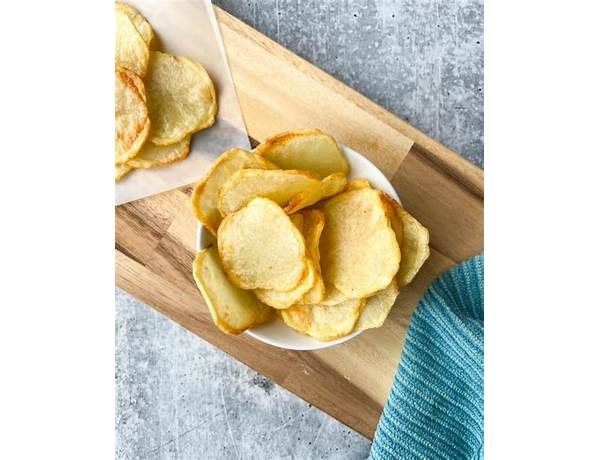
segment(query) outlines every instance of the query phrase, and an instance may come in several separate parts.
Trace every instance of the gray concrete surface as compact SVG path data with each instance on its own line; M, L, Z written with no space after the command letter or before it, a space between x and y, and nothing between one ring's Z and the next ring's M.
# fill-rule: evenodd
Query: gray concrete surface
M365 458L369 451L369 441L300 399L143 304L117 288L116 293L116 458L123 459L308 459L314 458L349 459Z
M285 459L360 459L368 456L369 441L134 299L117 288L115 293L116 313L116 457L120 459ZM422 0L345 1L217 0L215 3L364 94L479 165L483 165L483 0L430 1Z

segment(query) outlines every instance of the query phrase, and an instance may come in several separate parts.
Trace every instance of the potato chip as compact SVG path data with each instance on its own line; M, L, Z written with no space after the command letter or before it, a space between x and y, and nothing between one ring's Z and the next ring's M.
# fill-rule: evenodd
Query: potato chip
M154 35L152 28L148 22L141 14L128 4L116 2L115 5L116 9L121 11L127 15L146 44L149 48L153 39Z
M302 333L321 341L330 341L342 337L351 333L358 318L361 310L365 303L364 299L349 300L337 305L330 306L326 306L318 304L314 305L297 305L280 311L280 315L286 325Z
M214 125L217 109L217 101L213 83L205 70L199 63L184 57L178 57L155 51L151 51L146 80L146 90L148 98L148 107L152 128L149 140L158 145L168 145L179 141L189 134Z
M319 210L308 210L300 214L295 214L291 216L292 220L296 216L303 216L303 228L302 232L305 240L307 255L314 263L315 273L315 279L313 287L302 297L301 304L313 304L320 303L326 295L325 285L321 274L319 245L320 239L325 223L324 213Z
M298 303L303 297L315 284L315 271L314 262L307 258L305 273L299 284L291 290L285 291L279 291L271 289L257 289L254 291L258 299L267 305L277 309L284 309Z
M230 282L222 268L216 247L212 246L199 252L196 257L193 264L193 275L197 285L205 300L215 324L224 332L230 334L239 334L252 327L268 321L273 316L270 308L261 303L251 291L242 290Z
M122 164L136 155L146 140L150 129L150 124L144 96L140 91L144 88L143 82L136 74L125 69L116 69L115 74L115 163Z
M377 328L382 326L396 300L400 290L397 279L394 278L388 287L376 293L372 296L366 299L366 303L360 314L359 318L354 328L355 332L372 328Z
M126 163L132 167L145 169L158 167L167 165L176 161L184 159L189 155L191 137L189 135L177 143L166 146L159 146L147 141L136 155L130 160Z
M324 216L321 210L313 210L300 214L301 213L291 215L290 218L298 230L304 235L307 260L307 268L305 276L298 286L289 291L280 291L259 289L255 290L256 295L261 301L270 306L277 309L286 308L295 304L313 304L318 303L325 296L325 289L321 274L319 263L319 240L324 224Z
M276 310L276 315L281 318L286 325L304 334L307 334L311 327L312 321L311 309L316 306L295 305L286 309Z
M389 210L379 193L369 187L342 193L328 200L322 208L325 214L325 225L321 239L320 248L322 260L322 268L326 282L332 285L350 299L366 297L388 286L398 271L400 262L400 250L388 216Z
M324 279L325 285L325 290L326 292L324 297L319 303L322 305L328 305L326 306L336 305L349 300L349 297L345 295L338 290L333 286L325 282Z
M403 254L402 250L403 232L403 226L402 221L396 209L399 205L397 202L384 192L380 192L380 195L383 199L387 208L387 214L389 217L391 226L396 236L396 240L400 248L400 265L401 267Z
M268 198L281 206L287 205L290 199L310 187L320 182L318 176L305 171L289 170L243 169L234 173L223 185L219 191L217 200L219 211L225 216L239 209L256 197Z
M242 149L235 148L225 152L218 158L206 177L195 185L192 196L192 203L196 217L215 237L222 218L217 206L217 200L218 192L221 187L233 173L243 168L264 169L277 169L277 167L260 156Z
M255 151L283 169L290 169L310 171L324 178L334 173L340 172L347 176L349 169L349 164L334 138L316 129L305 130L285 132L269 138L256 147Z
M125 164L116 164L115 167L115 180L118 181L120 180L132 170L133 168Z
M142 79L136 74L132 72L128 71L131 76L130 80L128 83L134 85L139 95L145 104L147 103L147 98L146 93L145 86ZM121 68L120 70L127 70L122 68ZM146 110L147 112L147 108L146 106Z
M347 184L344 190L345 191L356 190L358 189L371 187L370 183L365 179L360 178L352 181Z
M322 277L316 274L314 283L312 288L304 295L300 301L301 304L305 305L309 305L320 304L326 295L326 291L324 283Z
M289 216L292 222L300 232L304 235L303 231L304 229L304 216L301 214L295 214L290 216Z
M395 200L381 192L387 202L394 210L402 225L401 245L400 245L402 257L398 274L397 275L400 287L404 286L411 282L429 256L430 252L429 245L429 231L395 201Z
M228 215L222 222L218 229L218 249L225 271L233 283L244 289L271 289L287 291L296 287L304 275L306 265L305 246L304 239L299 231L278 204L268 199L258 197L252 200L249 204L238 211Z
M319 242L325 222L324 212L315 208L310 210L305 210L301 213L291 215L290 218L293 219L297 216L302 217L303 221L302 231L307 245L307 253L310 258L318 264L320 261Z
M304 208L312 205L323 199L334 195L343 190L347 182L346 177L344 173L334 173L320 181L320 182L309 187L291 199L285 209L286 213L291 214L296 212Z
M122 9L115 7L115 66L130 70L140 76L145 76L147 70L149 58L149 51L147 45L130 18Z

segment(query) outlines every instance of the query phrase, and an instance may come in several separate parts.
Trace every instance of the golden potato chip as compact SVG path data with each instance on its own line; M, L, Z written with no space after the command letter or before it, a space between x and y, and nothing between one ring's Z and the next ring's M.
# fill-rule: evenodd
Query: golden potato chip
M262 142L255 151L283 169L290 169L311 171L323 178L339 171L347 176L349 169L349 165L343 153L337 144L334 138L316 129L306 129L308 130L293 131L282 133L269 138Z
M142 77L146 74L149 58L149 51L147 45L130 18L122 9L115 7L115 63L116 67L120 67L131 71Z
M333 286L329 284L325 286L326 293L324 298L320 302L320 304L325 305L336 305L348 300L349 298ZM370 187L369 182L364 179L357 179L347 184L343 191L357 190L361 188Z
M291 214L296 212L304 208L312 205L323 199L334 195L343 190L347 182L346 177L344 173L334 173L320 181L320 182L309 187L291 199L285 209L286 213Z
M324 282L321 274L319 245L320 239L325 223L324 213L319 210L308 210L300 214L294 214L290 216L292 219L296 216L303 216L303 227L302 231L305 241L307 256L312 260L315 270L315 279L313 287L302 297L301 304L314 304L319 303L324 299L326 292Z
M150 47L154 34L152 28L148 22L139 12L129 5L124 3L117 2L115 5L116 9L121 11L127 15L134 25L136 29L148 47Z
M351 333L358 318L361 310L365 303L364 299L349 300L337 305L330 306L326 306L318 304L314 305L297 305L280 311L280 315L286 325L302 333L321 341L330 341L342 337Z
M302 218L303 224L302 229L303 235L307 244L307 253L310 258L318 264L320 261L319 242L325 223L325 217L323 211L316 209L312 209L310 210L305 210L301 213L291 215L290 218L293 219L299 216Z
M404 286L411 282L429 256L430 252L429 245L429 231L395 201L395 200L381 192L382 195L395 212L401 223L402 232L400 237L402 241L400 245L402 257L398 274L397 275L400 287ZM397 223L395 229L398 232L399 225Z
M256 197L268 198L281 206L287 205L291 198L297 195L304 190L320 182L317 175L304 171L289 170L243 169L234 173L223 185L219 191L217 200L219 211L225 216L239 209Z
M204 179L197 183L194 188L192 196L192 204L197 219L215 236L217 235L217 229L222 219L221 214L218 209L217 202L218 191L231 175L240 169L244 168L263 169L277 169L277 167L260 156L242 149L234 148L223 153L217 160Z
M314 304L319 302L325 295L325 289L321 275L319 263L319 251L318 246L320 237L324 224L324 217L322 211L316 210L312 210L301 214L300 213L291 215L290 218L294 224L303 235L305 240L307 263L306 275L296 287L289 291L280 291L260 289L255 290L257 297L266 304L274 308L287 308L292 305L297 304Z
M118 181L120 180L132 170L133 168L125 164L116 164L115 167L115 180Z
M168 145L179 141L187 135L214 125L217 109L217 101L213 83L204 68L197 62L184 57L178 57L151 50L146 81L146 90L148 98L148 107L152 128L149 140L158 145Z
M115 163L122 164L136 155L146 140L150 129L150 122L142 90L144 86L141 80L136 74L125 69L116 69L115 74Z
M287 291L297 286L305 272L306 262L304 239L299 231L278 204L268 199L258 197L252 200L248 205L226 217L218 228L218 249L225 271L233 283L244 289L271 289Z
M400 250L388 216L389 210L379 192L370 188L364 188L339 194L327 201L322 209L325 214L325 225L321 239L320 248L322 260L322 268L326 282L332 285L347 297L352 299L366 297L388 286L398 271L400 262Z
M365 179L361 178L352 181L347 184L344 190L345 191L355 190L358 189L371 187L370 183Z
M326 306L336 305L351 299L345 295L338 290L333 286L325 282L325 295L323 299L319 303L322 305L328 305Z
M322 277L315 275L315 281L312 288L302 297L300 303L304 305L309 305L320 304L323 299L325 298L326 292L324 284Z
M311 308L315 306L295 305L286 309L276 310L276 315L282 319L286 325L306 335L310 329L312 322Z
M130 166L137 168L153 168L163 166L185 158L189 155L191 136L188 135L177 143L166 146L159 146L150 142L146 142L135 156L126 163Z
M239 334L252 327L263 323L272 318L271 310L257 299L251 291L242 290L230 282L222 268L216 247L212 246L199 252L196 257L193 264L193 275L197 285L205 300L215 324L224 332L230 334Z
M128 83L129 84L133 84L135 87L139 95L145 104L147 103L147 98L146 93L145 86L142 79L136 74L132 72L128 71L131 77ZM125 70L127 69L120 68L120 70ZM147 108L146 106L146 110L147 112Z
M299 284L291 290L285 291L279 291L271 289L257 289L254 291L258 299L267 305L277 309L284 309L298 303L303 297L315 284L315 272L314 263L311 259L306 259L306 266L305 273Z
M304 235L303 231L304 229L304 216L301 214L295 214L290 216L289 216L292 222L300 232Z
M366 303L360 314L359 318L354 328L355 332L371 328L377 328L382 326L396 300L400 290L397 279L394 278L388 287L376 293L372 296L366 299Z
M390 219L390 223L394 232L396 236L396 240L400 248L400 265L401 267L403 254L402 250L403 232L403 226L402 221L396 209L399 205L396 201L384 192L380 192L380 195L383 199L387 208L387 214Z

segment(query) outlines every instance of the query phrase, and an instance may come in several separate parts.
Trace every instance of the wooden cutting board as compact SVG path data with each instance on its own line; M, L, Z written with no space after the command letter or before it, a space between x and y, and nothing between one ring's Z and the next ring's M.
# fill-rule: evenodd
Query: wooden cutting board
M116 210L116 284L189 330L366 436L372 438L399 360L409 320L416 304L433 278L453 265L483 250L483 171L374 103L215 6L216 13L248 132L254 143L274 133L297 128L316 127L331 134L340 142L364 154L386 174L396 189L405 207L430 230L431 256L411 285L403 289L383 328L368 331L347 343L330 349L313 352L294 352L270 347L245 336L233 337L222 334L213 324L204 302L193 281L191 268L195 253L196 224L189 202L191 186L120 206Z

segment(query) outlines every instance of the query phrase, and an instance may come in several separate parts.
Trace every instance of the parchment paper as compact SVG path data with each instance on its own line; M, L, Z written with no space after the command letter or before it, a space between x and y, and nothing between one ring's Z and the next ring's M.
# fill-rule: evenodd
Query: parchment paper
M231 147L239 147L249 149L250 145L230 73L217 23L210 0L125 0L136 9L150 22L155 34L156 43L153 48L164 52L193 58L203 65L215 84L219 106L217 122L211 127L193 135L190 154L186 159L161 168L135 170L116 184L115 204L117 205L142 198L195 182L202 177L218 155Z

